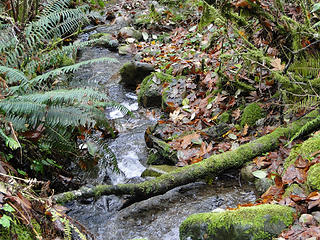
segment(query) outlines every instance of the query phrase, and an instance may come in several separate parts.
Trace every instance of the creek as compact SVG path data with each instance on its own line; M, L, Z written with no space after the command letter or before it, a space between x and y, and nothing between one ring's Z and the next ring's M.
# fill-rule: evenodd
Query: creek
M88 199L81 201L74 201L67 204L69 210L67 214L82 223L99 240L127 240L137 238L145 238L149 240L179 240L179 226L184 219L191 214L211 211L217 208L235 207L240 203L254 202L255 198L253 187L249 186L240 186L236 175L227 174L218 178L210 185L199 182L176 188L164 194L134 204L121 210L125 197L109 196L103 196L98 199ZM108 165L105 158L101 158L95 167L87 171L81 176L83 183L89 186L103 183L114 184L132 182L132 183L144 181L140 174L146 169L147 149L144 137L144 133L147 127L156 123L161 110L155 110L156 114L150 114L150 111L139 106L135 92L126 89L119 83L120 77L118 73L121 66L132 59L127 56L121 56L107 49L98 47L89 47L81 51L79 61L102 57L109 57L116 58L120 63L99 63L81 68L75 75L71 83L72 86L84 86L97 87L108 94L111 99L121 103L133 112L133 117L124 116L118 110L106 109L105 116L113 122L120 134L114 139L108 140L107 144L116 155L120 171L119 175L113 172ZM88 35L83 35L80 39L86 39ZM98 28L97 31L106 31Z

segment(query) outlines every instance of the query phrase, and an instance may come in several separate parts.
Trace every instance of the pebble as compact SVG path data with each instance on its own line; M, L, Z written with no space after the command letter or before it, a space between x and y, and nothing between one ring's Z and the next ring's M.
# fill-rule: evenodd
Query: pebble
M299 219L299 222L306 225L311 225L313 222L314 217L310 214L302 214Z

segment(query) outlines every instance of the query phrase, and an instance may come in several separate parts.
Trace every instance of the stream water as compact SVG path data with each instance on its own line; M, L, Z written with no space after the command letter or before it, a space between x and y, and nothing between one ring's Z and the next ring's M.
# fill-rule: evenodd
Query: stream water
M224 176L211 185L199 182L176 188L163 195L154 197L144 201L136 203L120 211L124 198L113 196L103 196L96 200L92 199L71 202L67 206L70 210L68 214L86 226L95 236L99 240L127 240L135 238L146 238L150 240L179 240L179 225L189 214L211 211L216 208L234 207L239 203L251 202L255 200L255 195L252 187L246 186L239 187L239 182L233 177ZM84 67L77 72L71 85L76 86L85 86L98 87L109 95L111 99L123 104L133 112L133 117L123 116L119 111L110 109L106 111L106 118L114 121L119 133L118 137L108 142L109 146L116 156L121 173L117 174L112 172L105 163L105 159L102 158L94 169L87 172L84 177L86 185L91 185L108 182L114 184L129 182L137 182L145 180L139 176L146 168L147 149L144 138L144 132L148 126L156 123L157 119L151 114L147 114L147 110L138 106L136 94L120 85L118 72L123 63L130 61L130 58L121 56L104 48L93 47L83 50L79 57L79 61L100 57L112 57L117 59L120 63L100 63Z

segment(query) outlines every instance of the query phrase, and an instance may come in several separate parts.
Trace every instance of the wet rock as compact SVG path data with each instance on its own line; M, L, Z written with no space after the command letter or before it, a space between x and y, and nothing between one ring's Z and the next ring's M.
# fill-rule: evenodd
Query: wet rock
M148 135L150 136L147 136L148 142L148 147L150 147L156 150L156 155L152 162L148 157L147 163L150 164L154 164L158 165L165 164L174 165L178 162L177 151L173 150L169 144L162 140L152 135Z
M168 173L177 169L177 167L168 165L151 165L143 172L141 176L144 177L157 177L162 175Z
M252 173L255 169L254 170L254 165L253 163L249 163L247 164L242 168L240 172L241 176L241 180L243 180L245 182L254 182L255 178L255 177Z
M162 104L162 91L163 87L162 87L164 83L168 83L172 81L173 77L170 75L158 72L154 72L156 73L153 73L142 81L138 95L138 102L145 107L160 107Z
M294 195L301 196L305 195L305 192L303 188L302 188L297 184L294 184L290 185L290 186L286 188L285 193L283 195L284 199L286 197L290 197L290 195Z
M299 222L305 225L310 225L314 223L314 219L312 215L310 214L302 214L299 219Z
M255 182L255 186L258 193L261 194L265 193L268 189L269 187L273 185L273 181L271 179L267 178L263 178L261 179L256 179Z
M127 38L133 38L139 41L139 39L140 41L143 37L141 32L137 30L132 27L124 27L120 29L119 34L121 37L126 39Z
M112 38L112 35L108 33L98 33L90 35L89 40L97 40L95 44L97 46L99 46L112 49L116 49L119 45L119 44L118 40Z
M135 89L143 80L143 79L149 75L154 71L154 67L151 64L138 62L127 62L129 63L124 64L120 70L121 79L121 83L125 85L124 86Z
M195 239L209 239L222 240L226 239L231 240L264 240L271 239L281 233L286 228L293 223L295 211L291 207L269 204L262 205L249 207L242 207L236 210L227 210L223 212L203 213L191 215L180 225L180 240Z
M320 163L318 163L311 166L308 172L307 179L307 183L310 188L316 190L320 190Z
M316 212L312 212L312 215L314 218L318 223L319 225L320 223L320 211L314 211Z
M121 45L118 49L119 54L122 55L132 55L133 53L130 45Z
M204 133L213 139L217 139L217 140L221 139L223 135L229 131L230 129L229 125L225 123L220 123L220 124L204 129L203 132Z

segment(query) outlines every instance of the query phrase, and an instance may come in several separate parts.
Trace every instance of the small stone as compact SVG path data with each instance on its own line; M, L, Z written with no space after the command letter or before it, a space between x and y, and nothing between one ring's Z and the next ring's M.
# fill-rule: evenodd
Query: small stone
M213 210L210 212L220 213L221 212L225 212L226 210L221 208L217 208Z
M126 27L122 28L119 32L119 35L120 33L121 37L126 38L133 38L139 41L139 39L140 41L143 37L141 32L137 30L132 27Z
M261 178L263 179L259 179L255 180L255 185L256 189L259 194L262 194L266 192L271 185L272 187L273 181L271 179L265 178Z
M314 219L312 215L310 214L302 214L299 219L299 222L306 225L310 225L312 224Z
M314 211L316 212L312 212L312 215L316 221L320 224L320 211Z
M246 182L254 182L255 178L255 177L252 173L254 169L254 165L249 163L250 164L247 164L242 168L240 172L241 176L241 179L245 181Z
M119 54L122 55L131 55L132 53L131 46L129 45L123 45L119 47L118 50Z

